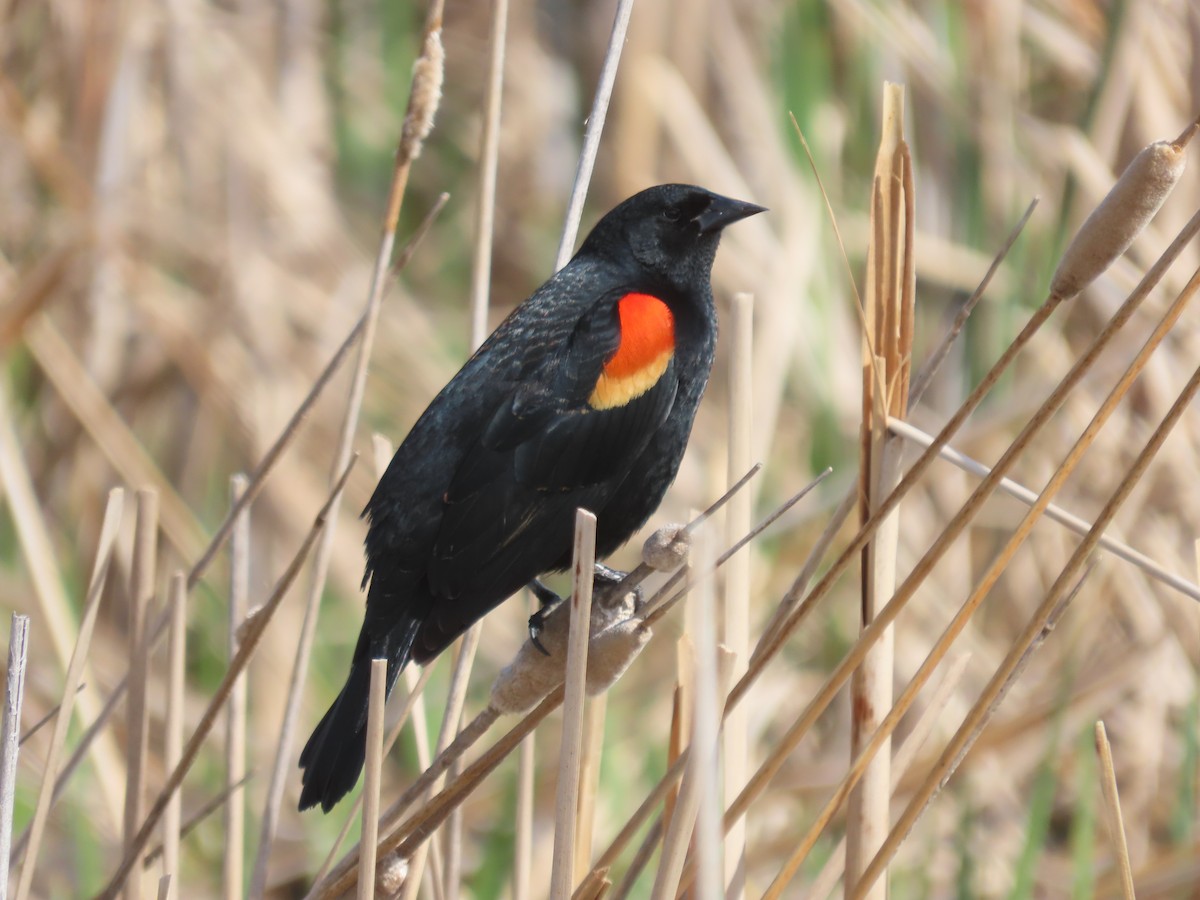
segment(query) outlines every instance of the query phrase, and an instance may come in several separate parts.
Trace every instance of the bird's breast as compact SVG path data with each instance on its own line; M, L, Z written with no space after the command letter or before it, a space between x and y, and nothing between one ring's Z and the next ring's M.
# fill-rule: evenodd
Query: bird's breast
M593 409L602 410L622 406L639 397L655 385L665 372L675 352L675 329L674 316L665 302L649 294L631 293L621 298L617 306L620 331L620 339L617 348L604 364L588 402Z

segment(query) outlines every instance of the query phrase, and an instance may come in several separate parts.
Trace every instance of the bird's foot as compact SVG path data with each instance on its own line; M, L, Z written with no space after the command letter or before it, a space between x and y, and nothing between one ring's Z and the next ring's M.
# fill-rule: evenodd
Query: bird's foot
M540 605L539 610L530 616L528 620L529 639L532 645L547 657L551 655L540 641L540 636L548 616L563 603L564 599L537 579L533 579L528 586Z
M564 599L536 578L527 585L540 604L539 610L529 617L528 624L530 644L549 657L550 653L540 641L540 635L549 616L563 603ZM594 569L593 582L594 588L610 587L619 583L626 577L627 573L596 562Z
M671 572L688 562L690 550L690 538L684 525L670 524L655 531L644 543L642 553L643 562L655 570L661 572Z

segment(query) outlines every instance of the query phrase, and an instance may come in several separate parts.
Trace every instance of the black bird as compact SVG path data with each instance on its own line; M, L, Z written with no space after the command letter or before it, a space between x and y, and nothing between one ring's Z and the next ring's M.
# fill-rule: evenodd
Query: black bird
M426 664L491 609L543 573L570 567L575 508L584 507L597 514L597 557L610 555L645 523L676 476L713 362L718 325L709 278L722 229L764 208L685 184L650 187L620 204L599 221L572 260L513 311L429 405L397 451L366 507L366 612L346 684L299 756L304 778L300 810L319 804L327 811L354 787L364 762L370 659L387 657L387 692L408 660Z

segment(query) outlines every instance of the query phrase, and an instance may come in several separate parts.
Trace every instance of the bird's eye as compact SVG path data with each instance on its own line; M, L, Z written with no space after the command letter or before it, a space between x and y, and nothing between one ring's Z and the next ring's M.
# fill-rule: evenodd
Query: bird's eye
M662 212L663 217L666 221L674 223L679 221L682 215L681 210L677 207L668 207Z

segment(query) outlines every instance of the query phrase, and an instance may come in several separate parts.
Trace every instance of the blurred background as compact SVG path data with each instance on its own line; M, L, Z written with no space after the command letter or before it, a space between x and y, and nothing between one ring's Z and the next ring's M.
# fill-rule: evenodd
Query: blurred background
M0 506L0 597L33 620L24 722L33 723L57 704L74 631L55 637L46 619L47 573L79 610L109 487L155 485L162 491L162 572L194 563L228 508L228 478L257 464L363 309L425 6L400 1L10 0L0 4L0 329L4 429L15 435ZM622 198L657 181L691 181L771 208L725 235L713 280L720 310L738 290L755 294L753 453L767 465L754 487L759 516L830 465L834 476L754 546L754 625L765 622L856 473L861 354L850 274L861 284L883 80L904 82L916 182L917 363L976 285L1031 198L1042 200L912 421L934 433L1042 300L1061 248L1131 157L1149 141L1174 138L1200 111L1200 7L1192 0L1015 0L959 3L936 0L639 0L633 16L582 228ZM892 866L893 897L1089 896L1115 889L1092 748L1092 722L1104 717L1112 738L1133 860L1146 896L1190 897L1195 889L1200 761L1200 611L1188 600L1116 559L1107 559ZM451 199L384 302L355 448L363 454L343 504L298 738L302 740L341 685L360 620L363 524L357 517L374 485L369 444L374 431L396 443L469 352L469 287L491 4L447 0L445 93L434 131L413 171L399 229L403 241L444 190ZM615 4L513 0L508 25L492 285L492 326L549 274ZM954 444L991 463L1197 206L1196 165L1153 224L1106 276L1055 316ZM603 847L665 768L677 614L611 694L598 805L596 846ZM252 508L251 603L263 602L311 522L327 490L349 383L348 369L328 389ZM847 767L848 706L842 698L749 813L751 893L763 889ZM52 811L34 885L37 896L83 896L105 883L121 842L112 779L89 758ZM1059 499L1078 516L1092 518L1200 357L1195 315L1181 321ZM1119 534L1180 577L1196 580L1198 418L1189 412L1117 521ZM950 734L1078 540L1054 523L1042 522L959 643L973 657L935 736ZM778 736L856 636L857 579L849 576L763 678L750 706L751 759ZM896 678L907 679L1024 510L1014 500L993 499L927 582L897 626ZM248 853L254 845L302 615L303 579L272 623L249 671ZM1193 247L1018 465L1013 477L1038 490L1198 260ZM509 896L515 768L504 765L465 807L464 897ZM726 485L726 341L681 473L651 529L709 504ZM189 731L226 668L226 562L221 559L191 597L186 721ZM69 747L127 669L128 533L100 617ZM340 814L294 813L300 778L293 774L271 860L272 891L298 897L341 824ZM940 462L903 510L900 569L919 557L977 482ZM487 618L467 716L522 640L526 610L516 601ZM218 895L223 832L215 815L183 842L183 897ZM10 499L23 465L51 543L39 569ZM183 786L185 816L220 790L220 726ZM15 829L29 821L49 737L46 728L22 748ZM548 764L537 780L536 871L549 873L555 768ZM386 765L385 800L417 773L408 736ZM163 695L151 690L150 786L161 784ZM789 112L805 135L845 243L849 272ZM558 746L555 719L537 738L552 763ZM443 696L448 662L440 661L428 691ZM125 738L119 722L109 733L114 754ZM615 562L636 562L636 541Z

